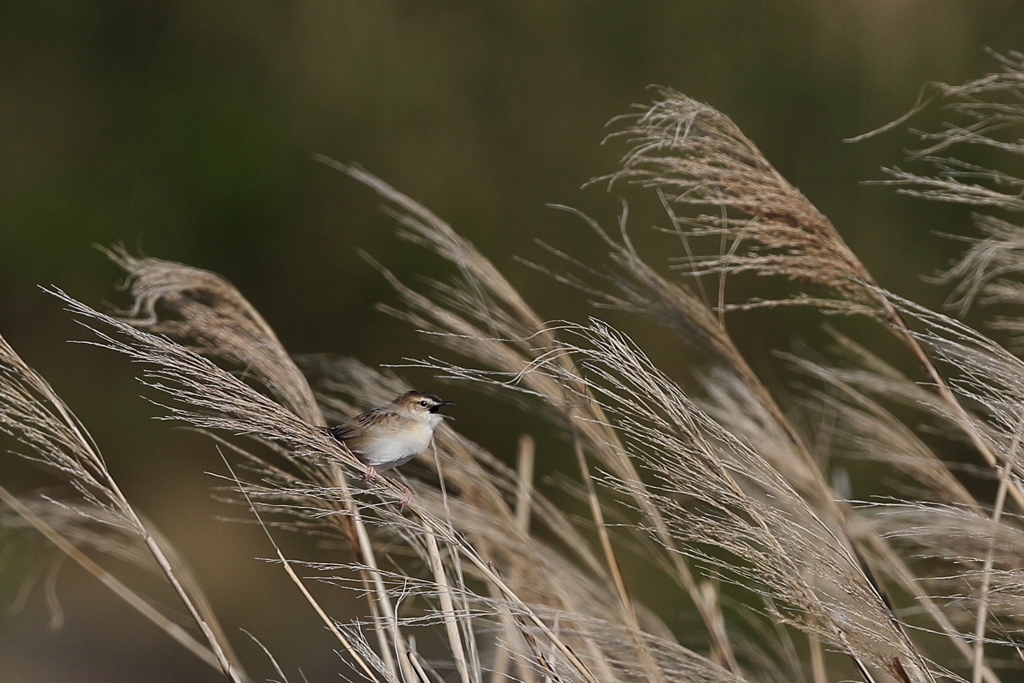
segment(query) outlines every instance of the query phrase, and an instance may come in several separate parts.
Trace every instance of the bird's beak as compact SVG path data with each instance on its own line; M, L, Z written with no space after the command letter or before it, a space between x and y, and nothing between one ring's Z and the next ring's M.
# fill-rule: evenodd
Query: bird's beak
M454 405L455 403L451 401L442 401L430 411L446 419L454 420L453 416L439 412L443 406L450 405Z

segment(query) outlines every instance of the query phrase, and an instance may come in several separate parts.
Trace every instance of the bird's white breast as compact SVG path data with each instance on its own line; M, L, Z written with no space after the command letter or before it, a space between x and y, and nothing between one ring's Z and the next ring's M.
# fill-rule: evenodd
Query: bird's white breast
M394 430L390 429L366 439L360 450L365 462L379 470L400 466L428 448L432 437L434 425L418 420L407 420L401 429Z

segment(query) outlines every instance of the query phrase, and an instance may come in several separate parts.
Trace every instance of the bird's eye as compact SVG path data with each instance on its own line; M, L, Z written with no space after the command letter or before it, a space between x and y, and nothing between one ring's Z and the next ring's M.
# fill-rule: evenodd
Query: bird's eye
M428 406L428 402L426 400L422 400L419 402L422 407L426 407Z

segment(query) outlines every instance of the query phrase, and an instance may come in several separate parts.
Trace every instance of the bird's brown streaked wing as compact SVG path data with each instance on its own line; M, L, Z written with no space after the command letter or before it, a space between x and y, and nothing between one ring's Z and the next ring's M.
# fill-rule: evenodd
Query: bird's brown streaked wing
M387 420L394 416L393 412L382 409L375 409L358 415L350 419L341 425L335 427L330 430L332 435L337 439L343 441L347 440L362 434L365 430L369 429L383 421Z
M344 424L326 429L334 438L340 441L344 441L354 433L349 422Z

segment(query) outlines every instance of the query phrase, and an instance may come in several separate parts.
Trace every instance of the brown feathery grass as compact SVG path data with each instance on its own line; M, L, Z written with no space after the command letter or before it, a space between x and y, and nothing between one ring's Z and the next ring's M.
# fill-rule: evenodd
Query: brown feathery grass
M564 486L584 504L585 519L570 514L534 477L537 442L524 434L513 465L444 424L424 457L409 510L396 506L403 490L388 480L361 482L362 465L322 428L412 388L399 374L328 356L294 361L265 320L234 286L214 273L113 249L105 252L126 271L131 305L109 316L55 289L70 313L96 334L90 342L129 357L164 418L207 432L222 456L224 494L260 522L277 559L310 610L310 627L327 626L355 679L398 683L540 681L825 681L858 676L865 682L999 681L1015 675L1024 619L1024 530L1019 519L1024 498L1024 363L1009 348L961 323L880 289L825 215L781 176L727 116L672 90L658 90L653 104L619 122L630 149L609 181L635 183L684 239L675 277L640 257L622 212L616 237L579 213L608 251L608 265L584 263L552 249L559 265L541 267L599 305L652 319L708 360L685 379L663 373L626 333L600 320L545 322L485 255L429 210L363 169L317 157L378 193L402 236L450 263L453 279L410 288L381 266L399 301L384 308L439 344L443 355L410 362L542 416L575 464ZM0 338L0 428L75 492L65 499L0 492L11 513L0 516L7 539L34 530L231 681L249 680L187 563L127 501L87 431L49 386ZM921 135L926 147L914 156L939 170L935 177L888 171L900 192L1019 211L1019 179L938 156L970 144L1013 155L1024 151L1013 132L1024 120L1024 57L1001 57L1001 72L937 94L968 122ZM726 318L752 306L811 305L828 314L865 314L883 323L913 353L923 377L909 375L838 332L830 349L784 357L806 403L796 418L748 363L728 332ZM962 309L976 300L1004 307L992 326L1014 339L1024 324L1004 311L1022 300L1022 230L1003 218L977 217L984 236L945 277L958 283L953 302ZM191 633L122 582L102 561L107 554L156 570L175 588L198 630ZM726 280L740 275L790 280L791 293L775 300L733 301ZM885 482L855 504L832 485L837 471L869 461ZM286 532L329 541L335 561L314 563L286 557L275 539ZM365 597L362 615L335 615L307 588L313 581ZM652 606L638 599L637 576L650 576L660 592ZM978 462L956 468L943 458L955 449ZM718 277L716 302L707 302L701 278ZM704 237L718 238L718 251L696 252ZM686 628L665 616L686 608ZM275 676L288 678L271 656Z
M85 428L44 379L21 359L4 339L0 336L0 429L13 437L29 451L25 455L54 472L71 484L79 499L67 507L53 501L42 515L1 487L0 499L24 520L53 542L74 561L98 578L129 604L206 662L221 668L228 680L241 682L246 677L204 596L192 577L192 573L169 544L134 509L108 470L102 454ZM86 540L78 530L79 525L62 523L59 515L73 510L86 519L116 527L115 537L128 537L146 549L187 609L206 641L204 645L178 627L114 577L102 569L79 550ZM121 545L115 542L103 550L119 549Z

